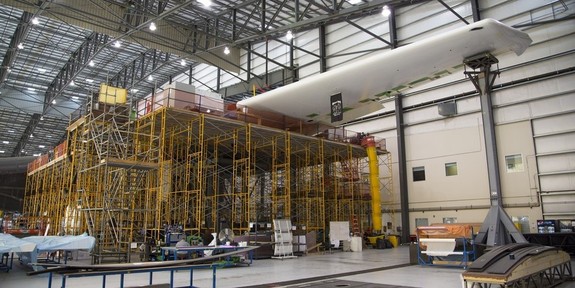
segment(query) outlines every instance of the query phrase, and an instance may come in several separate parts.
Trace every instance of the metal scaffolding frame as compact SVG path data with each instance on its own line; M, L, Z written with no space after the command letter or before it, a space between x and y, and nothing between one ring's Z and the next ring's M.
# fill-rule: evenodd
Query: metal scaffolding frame
M129 105L112 105L98 102L99 107L88 107L88 114L71 123L68 129L68 150L58 163L53 161L28 175L25 212L36 217L32 222L60 223L64 218L68 226L63 229L53 229L53 233L76 234L86 231L98 239L96 253L113 252L129 253L132 242L141 243L149 239L160 240L168 232L167 227L177 227L179 231L191 235L199 235L205 230L216 232L229 227L236 235L249 233L253 223L270 223L275 219L288 219L300 229L319 232L319 241L325 241L330 221L350 221L354 226L353 231L358 234L366 230L371 220L371 204L368 161L366 151L354 137L314 137L203 113L158 105L154 111L132 111ZM386 195L392 193L391 172L391 158L387 151L379 149L381 193ZM44 210L47 218L41 218Z

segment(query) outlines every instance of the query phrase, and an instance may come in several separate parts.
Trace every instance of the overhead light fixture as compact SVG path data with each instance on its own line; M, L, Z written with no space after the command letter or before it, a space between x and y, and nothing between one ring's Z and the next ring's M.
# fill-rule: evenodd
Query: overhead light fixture
M47 70L43 68L38 68L37 70L41 73L45 73Z
M36 153L32 155L35 157L41 156L41 154L40 153Z
M32 87L28 87L27 89L32 92L33 92L36 90Z
M8 130L9 133L14 133L16 131L12 130Z
M95 81L92 79L86 79L85 81L89 83L93 83Z
M44 118L42 115L40 118L41 121L45 119Z
M148 79L146 80L153 81L153 79L154 79L152 75L150 75L146 78Z
M185 67L186 63L185 59L181 59L180 63L183 67L184 65Z
M94 67L95 66L95 62L92 60L91 59L88 65L91 67Z
M157 28L155 23L153 22L151 22L149 28L151 31L155 31Z
M34 135L32 134L30 134L30 138L34 138Z
M5 151L4 150L0 150L0 153L5 153Z
M72 96L72 99L77 100L79 100L79 97L77 96Z
M53 101L52 99L52 104L56 104L57 103L55 99Z
M208 109L207 108L206 113L211 113L211 111L212 110Z
M136 89L131 89L130 91L133 93L136 93L140 90Z
M20 42L17 46L18 49L23 49L24 47L25 46L21 43Z
M35 16L32 20L32 24L37 25L40 23L39 19L36 17Z
M293 39L293 32L291 30L287 30L289 31L286 33L286 38L288 41Z
M37 147L41 148L45 148L45 145L40 145Z
M9 144L9 141L2 141L3 144Z
M70 86L75 86L76 85L74 81L75 80L71 80L70 82Z
M226 46L224 49L224 54L228 55L230 53L230 49Z
M119 48L121 47L121 45L120 41L115 41L114 43L114 47Z
M384 5L382 9L382 13L381 13L384 17L388 17L391 13L391 12L390 8L386 5Z
M362 0L349 0L348 2L353 5L357 4L362 2Z
M198 2L199 2L205 6L207 7L211 6L212 3L211 0L198 0Z

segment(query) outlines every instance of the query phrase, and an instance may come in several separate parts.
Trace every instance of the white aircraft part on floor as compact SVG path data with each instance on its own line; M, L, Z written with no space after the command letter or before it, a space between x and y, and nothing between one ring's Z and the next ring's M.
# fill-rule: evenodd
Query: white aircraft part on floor
M483 53L490 53L496 55L512 51L518 55L522 54L532 41L528 34L491 19L486 19L394 50L381 52L331 70L273 90L237 103L240 108L244 107L272 111L307 121L309 123L322 123L335 126L376 111L383 108L379 101L404 90L451 73L453 70L462 68L464 59ZM341 93L342 102L339 109L343 114L341 120L332 121L332 96Z
M6 253L10 253L17 252L15 253L27 252L31 252L36 248L36 244L31 242L20 239L12 235L8 234L0 233L0 254Z
M21 239L24 241L35 245L35 249L32 251L28 251L19 253L20 261L24 264L37 263L39 254L47 252L53 252L61 250L66 251L79 251L77 250L90 251L93 249L95 242L95 238L86 234L75 236L31 236ZM36 270L39 266L32 267Z

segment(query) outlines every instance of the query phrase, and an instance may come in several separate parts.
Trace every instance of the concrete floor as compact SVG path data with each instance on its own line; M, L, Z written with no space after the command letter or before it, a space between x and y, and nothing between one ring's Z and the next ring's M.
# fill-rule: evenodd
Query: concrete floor
M217 270L217 287L401 287L458 288L462 287L461 274L464 270L460 268L409 265L409 250L407 246L398 248L381 250L367 249L362 252L339 252L320 254L312 254L294 259L269 259L255 260L251 266L243 266L221 269ZM48 275L44 274L33 276L26 276L26 269L19 264L14 264L14 269L8 273L0 272L0 288L44 287L48 287ZM79 287L83 288L102 287L102 277L68 278L66 287ZM194 280L193 285L197 287L212 287L212 271L208 269L195 269L194 274ZM134 274L125 276L125 287L140 287L148 284L148 274ZM188 285L189 281L189 272L177 272L174 277L176 287ZM154 273L154 284L169 283L169 272ZM119 276L107 276L106 287L119 287ZM54 277L53 287L60 287L61 279L58 275ZM556 286L561 288L575 287L575 281ZM80 255L78 261L89 262L88 258ZM370 285L365 283L375 283Z

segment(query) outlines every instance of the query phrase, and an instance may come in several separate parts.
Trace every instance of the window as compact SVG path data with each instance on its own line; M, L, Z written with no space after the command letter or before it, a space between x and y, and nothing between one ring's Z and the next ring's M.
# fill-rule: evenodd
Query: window
M455 162L451 162L453 163L446 163L445 166L445 175L448 176L453 176L458 175L457 163Z
M523 172L524 168L521 154L515 154L513 155L506 155L505 157L506 171L509 173L519 172Z
M452 224L457 223L457 218L455 217L444 217L443 219L443 223L446 224Z
M428 226L429 225L428 222L428 218L416 218L415 221L416 227L424 226Z
M418 166L420 167L414 167L412 168L413 172L413 181L424 181L425 179L425 168L422 166Z

